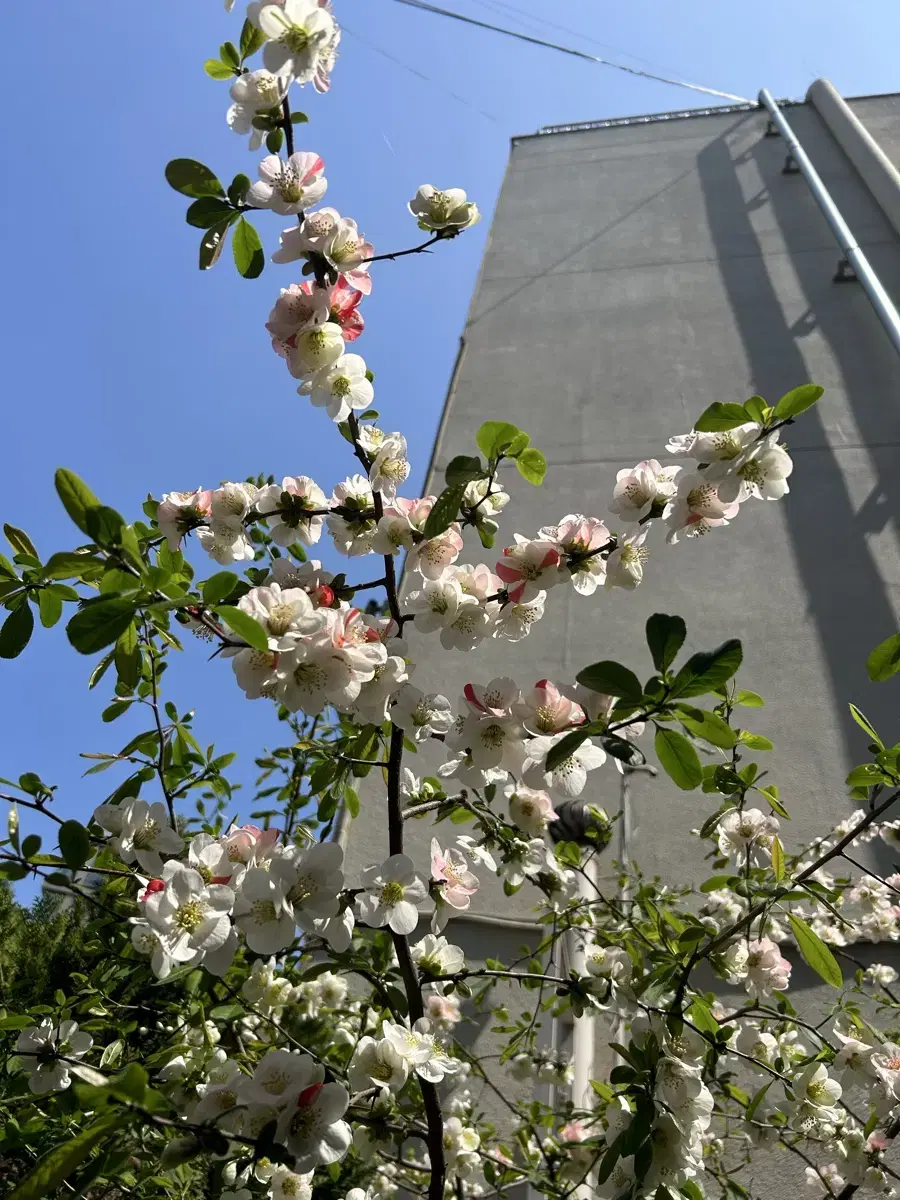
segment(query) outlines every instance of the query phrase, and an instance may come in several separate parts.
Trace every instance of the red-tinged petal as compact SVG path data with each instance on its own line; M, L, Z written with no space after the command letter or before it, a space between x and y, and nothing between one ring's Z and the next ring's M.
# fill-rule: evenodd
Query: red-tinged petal
M300 1093L297 1100L297 1107L307 1107L313 1104L324 1087L324 1083L316 1083L304 1089Z

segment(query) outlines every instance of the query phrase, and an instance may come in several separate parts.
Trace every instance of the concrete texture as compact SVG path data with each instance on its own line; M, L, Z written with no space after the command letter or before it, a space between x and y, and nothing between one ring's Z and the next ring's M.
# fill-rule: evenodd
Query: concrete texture
M548 614L524 643L486 642L472 655L439 651L419 668L416 683L457 699L465 682L509 674L524 686L543 676L565 682L590 661L611 657L649 675L642 624L654 610L682 614L688 625L688 652L739 636L746 652L739 682L766 697L766 709L747 711L747 726L773 738L777 750L764 761L794 819L783 831L787 847L799 847L848 813L844 777L866 754L866 739L849 716L848 700L860 705L888 740L897 740L897 684L871 685L864 670L867 653L897 628L900 576L897 517L900 510L900 364L858 284L831 282L839 252L802 176L782 174L784 144L764 135L766 115L754 110L515 139L427 485L438 492L450 457L474 451L474 432L485 418L510 419L529 432L550 463L544 488L531 490L512 470L504 478L515 498L497 544L577 511L606 518L616 471L649 456L665 458L664 444L714 400L742 402L755 392L774 402L786 390L811 379L827 388L822 402L787 432L795 464L790 496L778 503L751 502L732 527L672 548L656 535L641 589L583 598L562 586L549 594ZM887 289L900 301L900 239L812 107L796 104L786 114ZM689 831L712 809L711 797L679 791L663 777L634 780L634 854L646 872L678 883L707 874ZM855 100L850 104L892 158L900 155L900 97ZM350 869L386 854L385 818L373 800L348 832ZM508 900L490 885L479 892L477 911L527 920L528 896ZM617 808L618 777L612 768L593 773L585 799ZM491 926L496 956L513 958L522 933ZM415 823L409 846L420 861L432 832L425 821ZM407 764L423 775L441 756L429 750ZM465 558L490 561L475 539ZM465 946L469 924L448 929ZM773 1195L795 1184L785 1176Z

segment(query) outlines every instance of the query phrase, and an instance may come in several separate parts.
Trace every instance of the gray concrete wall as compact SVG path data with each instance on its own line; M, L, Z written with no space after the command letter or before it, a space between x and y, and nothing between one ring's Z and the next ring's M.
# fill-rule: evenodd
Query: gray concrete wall
M897 517L900 506L900 366L859 285L831 282L839 252L802 176L781 174L785 150L779 138L764 138L765 116L747 111L515 140L436 450L429 490L439 491L448 459L473 450L474 431L485 418L509 419L527 430L550 462L545 487L532 490L510 471L511 515L502 525L500 542L576 511L606 517L616 470L656 455L712 401L739 401L757 392L771 400L808 379L826 387L824 400L787 432L795 463L791 495L780 503L750 503L733 527L673 548L656 537L641 589L584 598L562 587L550 594L547 617L523 643L486 642L473 655L442 653L421 667L415 682L456 699L466 681L510 673L524 686L544 676L565 681L590 661L612 657L649 674L642 624L653 611L678 612L688 621L688 650L712 647L728 636L740 636L746 652L740 683L765 695L768 707L748 713L747 724L777 742L766 764L794 818L783 837L790 849L801 845L849 811L843 782L849 767L865 758L865 738L849 717L847 701L858 703L889 739L897 739L898 684L871 685L864 670L868 651L897 628L900 575ZM900 242L814 110L798 104L787 116L889 291L900 300ZM634 853L647 871L680 882L704 874L696 841L687 834L711 809L710 798L678 790L664 778L635 780ZM892 157L900 150L900 100L876 96L852 105ZM383 816L369 805L349 832L350 866L371 861L386 844ZM478 894L479 911L523 919L529 912L524 892L512 902L490 886ZM592 774L589 798L616 808L618 778L612 769ZM423 821L413 830L412 853L424 854L430 832ZM497 957L503 957L503 931L496 927ZM419 757L432 766L441 757L428 750ZM520 935L505 937L510 958ZM475 539L468 558L485 557Z

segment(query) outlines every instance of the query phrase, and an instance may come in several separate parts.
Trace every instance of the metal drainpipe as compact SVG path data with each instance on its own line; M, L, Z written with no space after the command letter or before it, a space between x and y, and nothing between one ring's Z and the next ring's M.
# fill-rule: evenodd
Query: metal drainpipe
M883 286L819 175L777 103L767 89L762 89L759 95L760 104L766 108L775 126L783 138L790 155L805 178L816 201L832 231L845 259L852 266L889 338L896 352L900 355L900 314Z

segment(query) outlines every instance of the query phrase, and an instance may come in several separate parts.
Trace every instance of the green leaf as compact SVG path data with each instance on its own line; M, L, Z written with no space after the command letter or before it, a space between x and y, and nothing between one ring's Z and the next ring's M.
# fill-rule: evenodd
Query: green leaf
M124 1070L109 1081L109 1087L112 1092L123 1099L139 1104L144 1102L147 1088L148 1076L146 1071L137 1062L131 1062Z
M255 227L242 216L235 226L232 241L234 258L237 269L244 278L257 278L262 272L265 265L265 258L261 241Z
M507 447L504 452L504 456L510 458L518 458L521 453L530 445L530 436L525 432L520 430L517 435Z
M445 479L448 486L453 486L459 484L466 484L476 479L483 477L485 472L481 459L473 456L455 456L448 465L445 472Z
M226 240L231 221L229 217L210 227L201 240L199 252L199 269L204 270L210 269L217 263Z
M790 820L790 815L779 798L779 791L776 785L773 784L758 788L761 794L765 796L772 809L780 816L787 820Z
M132 620L119 636L116 642L114 654L114 659L119 682L130 688L136 687L140 677L141 657L138 640L138 631L136 625Z
M268 638L266 632L258 622L238 607L219 605L216 610L217 614L227 627L255 649L265 652L268 648Z
M770 751L774 748L771 740L762 735L742 731L739 739L741 744L753 750L760 751Z
M704 1032L715 1035L719 1033L719 1023L715 1020L709 1007L697 997L692 1003L686 1014L693 1024L699 1029ZM706 931L701 929L701 935L706 937Z
M584 668L576 677L577 681L592 691L633 701L639 701L643 695L643 687L636 675L626 667L614 661L604 660Z
M550 748L546 758L545 771L553 771L558 766L572 756L575 752L588 738L589 734L580 730L575 730L568 733Z
M346 785L343 792L344 804L352 820L359 816L360 809L360 802L358 794L355 789Z
M234 572L222 571L209 578L202 586L202 594L205 603L212 606L222 602L230 595L239 582L239 578Z
M185 219L188 224L198 228L207 229L230 217L234 210L232 206L228 201L212 196L207 196L194 201L187 209Z
M242 61L257 51L265 42L266 36L250 19L245 19L241 32L239 47Z
M808 965L827 983L836 988L842 987L843 981L841 969L832 952L817 934L802 919L789 912L788 919L802 956Z
M665 672L674 660L686 637L686 625L682 618L676 615L655 613L646 622L646 638L655 666L660 673Z
M720 686L734 675L742 661L742 647L739 640L731 639L712 652L700 652L692 656L676 674L671 691L673 697L695 696L709 692Z
M656 730L655 747L661 766L681 790L692 790L699 786L702 781L702 768L696 749L684 735L673 729L660 727Z
M520 474L525 480L534 486L540 486L545 478L547 467L546 459L542 453L532 447L522 451L515 459L517 468Z
M291 120L292 124L308 123L308 117L304 112L298 111L294 111L291 115Z
M284 140L284 133L282 127L277 127L268 133L266 139L266 148L273 154L278 154L282 147Z
M235 1003L227 1003L216 1006L210 1011L209 1016L214 1020L233 1021L242 1017L246 1014L246 1010L243 1004Z
M813 406L824 393L824 387L812 384L804 384L788 392L780 399L775 407L773 416L776 421L784 420L795 416Z
M766 401L761 397L756 395L747 400L743 407L749 419L760 424L765 424L767 406Z
M16 658L24 649L30 640L34 626L34 617L30 606L26 601L22 601L18 606L9 613L0 629L0 658L7 659Z
M226 41L220 47L220 59L225 63L233 68L237 68L240 64L239 52L232 42Z
M165 168L165 177L171 187L182 194L194 198L209 196L224 196L225 192L221 183L212 171L202 163L188 158L179 158L170 161Z
M705 432L713 432L726 431L748 422L748 415L743 406L737 404L713 402L701 415L695 423L695 430Z
M865 731L873 743L877 745L880 750L884 750L884 744L871 723L862 711L850 702L849 708L854 721Z
M73 647L81 654L91 654L115 642L131 624L135 613L135 604L130 600L121 597L89 602L72 617L66 627L66 634Z
M771 1078L767 1083L762 1086L753 1096L746 1110L745 1116L748 1121L752 1119L758 1108L772 1084L773 1080Z
M251 185L251 182L248 176L242 173L237 173L227 189L228 198L232 205L238 205L243 201L245 196Z
M232 68L218 59L211 58L204 61L204 71L210 77L216 80L222 81L234 78L234 72ZM180 188L175 190L184 190Z
M101 560L90 555L73 552L60 552L52 555L43 568L42 575L44 579L56 579L81 578L84 573L103 564Z
M85 519L88 534L101 546L117 546L121 543L125 520L115 509L101 504L89 507L85 511Z
M24 554L35 558L39 558L38 552L28 536L25 532L10 524L4 524L3 528L6 538L16 554Z
M783 848L777 835L773 835L771 850L771 858L773 871L775 875L776 880L780 881L784 878L785 872L785 862Z
M30 858L39 852L42 840L40 836L35 834L31 834L24 838L21 849L21 853L24 858Z
M68 514L79 529L88 534L90 533L87 522L87 511L101 506L99 499L75 473L61 467L55 474L55 484L56 490Z
M16 882L24 878L28 873L28 867L24 864L12 861L0 861L0 879L12 882Z
M108 1135L128 1125L133 1118L130 1113L118 1110L107 1114L84 1128L75 1136L67 1139L44 1156L27 1176L7 1195L7 1200L43 1200L56 1193L57 1189Z
M59 846L60 852L67 865L73 870L77 870L84 866L91 854L91 844L89 836L85 828L77 820L66 820L60 828L59 835Z
M59 596L43 587L38 594L38 602L41 624L46 628L53 627L59 620L62 614L63 603Z
M755 708L762 707L766 704L764 700L758 693L740 688L735 694L733 699L735 704Z
M870 654L867 660L867 669L869 677L873 682L882 682L894 675L900 668L900 633L891 636L877 646Z
M503 452L518 436L520 431L516 426L508 422L500 421L487 421L481 425L476 435L476 442L479 448L489 461L497 459Z
M684 705L677 705L678 718L690 733L715 746L726 749L732 749L737 741L736 733L721 716L713 712Z
M441 534L456 520L466 487L466 483L458 483L444 489L439 495L426 520L423 531L425 539L433 538Z

